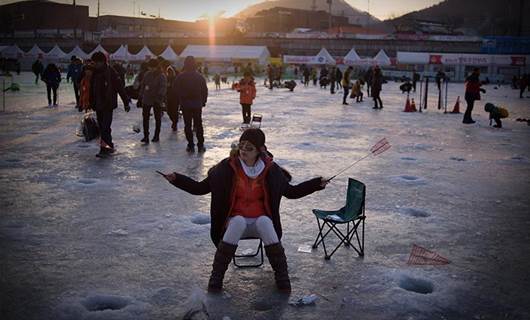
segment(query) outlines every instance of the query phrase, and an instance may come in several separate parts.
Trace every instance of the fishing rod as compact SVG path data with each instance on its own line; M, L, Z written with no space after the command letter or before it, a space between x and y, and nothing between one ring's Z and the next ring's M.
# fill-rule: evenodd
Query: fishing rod
M329 182L336 177L352 167L359 162L365 159L371 155L377 156L378 155L384 152L390 148L391 147L390 143L385 139L387 138L383 138L370 148L370 152L350 165L346 167L330 178L326 180Z

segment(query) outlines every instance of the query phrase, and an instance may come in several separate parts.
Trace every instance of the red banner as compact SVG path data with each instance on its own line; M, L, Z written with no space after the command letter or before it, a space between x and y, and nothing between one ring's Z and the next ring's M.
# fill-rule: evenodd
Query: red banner
M442 55L430 55L429 60L429 64L442 64Z

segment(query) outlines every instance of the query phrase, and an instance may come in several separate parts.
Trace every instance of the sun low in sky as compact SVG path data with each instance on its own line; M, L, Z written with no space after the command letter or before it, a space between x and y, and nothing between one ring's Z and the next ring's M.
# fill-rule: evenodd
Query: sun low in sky
M249 6L257 3L264 2L264 0L202 0L198 1L182 0L100 0L100 14L103 15L109 14L113 15L134 16L140 16L140 12L144 12L146 16L158 16L159 12L162 18L178 20L194 21L198 19L202 19L207 16L217 16L222 12L224 17L230 17L234 15ZM409 12L425 8L441 2L440 0L345 0L352 6L362 11L369 11L373 15L382 20L389 18L389 17L402 15ZM90 15L95 16L97 12L97 0L77 0L76 3L80 5L89 5L90 9ZM0 4L14 3L19 1L4 0L0 0ZM72 3L72 0L52 0L56 2L67 3Z

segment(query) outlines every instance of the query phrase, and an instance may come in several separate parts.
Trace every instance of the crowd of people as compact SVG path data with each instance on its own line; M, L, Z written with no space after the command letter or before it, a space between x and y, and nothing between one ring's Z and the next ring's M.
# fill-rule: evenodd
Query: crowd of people
M83 61L75 56L72 57L66 72L66 81L72 83L77 108L80 112L94 110L96 114L101 138L101 147L98 156L104 157L115 152L111 131L113 111L117 106L117 96L121 97L127 112L132 98L137 100L137 107L142 109L143 136L141 143L160 142L161 123L164 112L170 117L172 130L177 132L179 119L183 118L187 152L205 152L204 135L202 120L202 108L207 104L208 92L209 70L207 64L199 65L192 56L186 58L182 70L178 69L165 59L158 57L142 63L137 73L130 63L126 68L119 62L108 62L105 54L96 51L90 58ZM309 66L304 64L292 67L295 80L282 81L285 71L283 66L268 64L264 70L265 80L264 85L271 89L276 88L287 88L293 91L298 79L306 88L312 82L314 86L319 86L333 95L342 89L342 105L349 105L348 97L358 103L363 102L363 97L370 97L374 102L373 109L383 109L382 91L385 81L381 68L377 66L369 67L365 71L351 67L341 68L337 66ZM253 102L256 97L256 87L255 76L258 68L249 63L245 65L234 65L234 72L241 72L244 78L233 81L232 88L239 93L243 124L249 124L251 120ZM46 84L48 103L48 107L56 107L58 103L57 91L61 83L61 71L55 63L49 63L45 68L41 60L36 60L32 66L36 84L40 80ZM486 92L482 87L485 81L480 81L480 71L477 67L465 80L465 99L467 106L463 120L464 124L474 123L471 114L476 100L480 100L480 93ZM512 86L519 89L521 97L529 85L529 75L526 74L513 80ZM421 78L419 73L414 70L407 82L412 81L407 87L407 92L416 91L417 83ZM220 90L221 82L228 83L227 76L220 73L214 73L212 79L215 83L216 90ZM440 91L441 84L447 77L441 68L434 79ZM154 133L150 135L150 115L154 115L155 124ZM134 79L132 85L125 85Z

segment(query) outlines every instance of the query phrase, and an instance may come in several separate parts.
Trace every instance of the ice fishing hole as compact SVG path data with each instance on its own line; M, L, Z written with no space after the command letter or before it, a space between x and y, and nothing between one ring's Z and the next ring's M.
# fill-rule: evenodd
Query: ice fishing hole
M129 303L128 299L121 297L117 296L98 295L87 298L82 304L89 311L119 310L125 308Z
M78 183L86 185L88 185L94 184L98 181L94 179L80 179L79 178Z
M412 291L412 292L424 294L428 294L433 292L434 288L433 284L429 281L427 280L414 278L407 276L402 276L400 280L399 281L399 287L408 291Z
M415 181L419 179L418 177L414 176L407 175L403 175L399 177L402 179L408 181Z
M414 217L428 217L431 215L427 212L419 209L411 208L403 208L399 211L403 214L408 215Z

